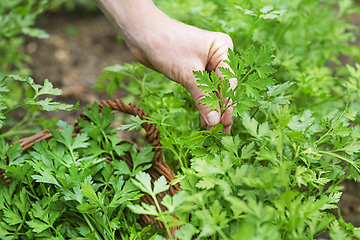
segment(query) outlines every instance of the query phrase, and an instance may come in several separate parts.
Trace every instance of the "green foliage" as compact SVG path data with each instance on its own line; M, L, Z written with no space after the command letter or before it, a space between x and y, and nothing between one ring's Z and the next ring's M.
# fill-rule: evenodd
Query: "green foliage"
M200 130L198 111L189 93L178 84L168 80L161 74L147 69L138 63L126 64L123 66L117 65L106 67L104 70L105 74L97 80L96 89L106 89L110 97L117 88L127 89L128 95L122 99L126 102L133 102L139 105L150 116L147 120L143 120L133 117L132 122L128 125L121 126L119 130L135 129L145 122L156 123L161 135L160 137L161 143L164 147L164 157L173 169L179 169L180 166L186 166L188 161L187 156L188 149L185 149L182 142L182 138L189 135L194 130Z
M167 101L174 103L192 101L178 89L167 90L170 83L163 82L163 77L135 65L115 66L105 69L105 75L99 79L99 86L113 92L115 87L124 87L138 101L151 117L149 121L158 124L167 162L179 158L181 169L175 182L181 182L181 191L173 197L166 196L161 203L169 209L163 213L156 207L145 205L129 205L134 212L154 215L169 226L182 226L175 236L180 239L314 239L324 232L329 232L332 239L359 239L359 229L328 213L327 209L335 208L341 196L340 183L347 178L360 181L358 110L359 112L359 65L352 63L359 60L359 48L349 43L355 40L356 27L346 22L346 18L360 9L351 1L306 1L267 0L257 1L242 0L208 1L170 1L156 0L155 3L171 17L198 27L228 33L234 41L235 52L229 51L229 69L219 69L225 77L223 81L213 72L198 71L194 73L202 90L209 95L201 101L212 109L232 107L236 116L230 137L221 134L221 125L204 131L183 116L198 116L195 108L183 105L178 108L163 103ZM141 184L145 193L154 194L147 177L143 175L135 178L134 182ZM230 89L229 80L234 78L238 80L236 88ZM346 67L338 58L344 54L349 63ZM141 121L136 120L130 127L140 126ZM179 170L179 166L172 164L173 169ZM129 79L128 86L124 81L125 77ZM176 92L169 96L166 91Z
M57 96L62 94L61 90L57 88L53 88L53 85L45 78L43 85L36 84L32 78L16 75L8 75L1 79L0 80L0 130L4 127L4 122L11 112L19 108L25 108L27 111L23 119L5 132L0 131L0 139L1 138L9 138L14 139L14 136L20 136L23 134L33 133L39 131L39 126L42 126L38 121L42 118L39 116L40 110L49 111L64 110L68 111L75 110L78 105L77 103L75 106L54 101L49 95ZM13 91L10 91L10 86L15 83L18 86L24 86L25 90L28 86L28 91L25 91L26 97L22 99L23 95L21 88L19 98L16 98ZM47 124L44 120L42 124Z
M239 116L245 111L249 111L251 108L259 105L259 100L265 100L262 93L275 83L274 79L267 77L276 71L268 65L273 59L272 54L272 50L265 47L262 47L257 53L254 47L251 47L245 51L243 51L241 57L237 56L233 51L229 50L229 61L225 60L229 65L230 69L222 68L220 69L223 75L225 76L223 80L213 71L210 76L206 71L197 71L193 73L198 79L198 87L203 91L209 95L199 101L209 106L211 110L216 110L220 104L223 113L227 108L232 107L234 116ZM237 84L233 90L230 86L230 79L237 79Z
M142 230L137 221L137 214L153 215L165 224L168 235L172 226L180 226L175 237L183 239L315 239L327 231L331 239L359 239L359 229L326 211L335 208L342 194L339 184L347 178L360 182L360 146L359 109L360 74L359 65L352 63L359 57L359 48L350 44L355 38L355 27L347 22L345 18L360 11L351 0L299 1L276 0L174 1L155 0L156 4L172 17L205 29L228 33L234 41L235 52L229 51L229 69L219 69L225 76L223 82L215 73L195 72L200 88L209 95L201 101L214 110L220 105L222 111L229 107L234 109L233 114L237 116L229 136L223 133L221 124L207 130L199 126L198 111L189 94L180 86L167 80L163 76L136 63L106 67L104 76L99 78L97 88L107 90L110 95L119 87L129 91L125 101L138 103L150 117L144 120L133 116L132 122L118 129L135 129L145 122L157 123L165 159L178 175L174 183L180 183L182 190L174 196L166 196L160 201L167 209L161 210L158 194L168 189L164 176L154 181L144 171L150 167L153 153L149 145L139 151L137 147L117 138L111 124L114 118L109 108L100 109L97 104L83 111L90 121L78 120L82 133L72 138L73 128L62 121L58 124L63 130L51 130L55 138L49 142L39 142L23 156L20 144L9 145L0 140L1 168L6 169L6 176L13 178L9 186L1 185L0 210L0 237L6 239L62 238L85 239L162 239L163 230L147 227ZM26 93L25 105L50 110L64 106L37 99L42 94L58 94L47 81L44 86L32 85L31 80L23 78L23 82L30 85L31 94ZM17 105L9 97L0 99L0 111L4 113ZM139 204L140 191L149 194L156 205ZM125 162L116 160L128 151L135 163L130 169ZM9 93L8 81L0 84L1 97ZM349 64L345 66L338 58L342 55L347 56ZM229 80L236 78L237 86L231 90ZM5 154L9 159L5 165ZM106 159L113 159L109 165Z
M53 87L51 83L46 79L42 85L36 84L32 78L26 77L31 71L24 66L25 62L31 62L31 60L23 51L24 35L43 39L48 37L47 33L40 29L31 27L35 24L36 19L45 9L47 4L46 0L5 0L0 2L0 130L0 138L6 138L7 141L13 141L26 134L31 134L39 131L43 128L47 128L55 125L57 119L46 120L41 114L40 110L50 111L61 110L75 110L74 106L53 101L48 95L56 96L61 95L62 91ZM12 111L18 108L23 108L26 112L21 120L17 122L12 117ZM23 76L15 75L8 75L12 73L19 73Z
M136 144L130 150L129 144L117 144L124 140L117 138L115 130L110 126L113 116L107 106L99 112L99 105L95 105L85 110L91 118L87 125L80 123L85 126L82 130L83 133L73 136L74 128L61 121L58 123L60 130L51 129L54 138L48 142L44 140L35 143L33 147L23 154L20 144L9 146L2 141L3 146L0 151L1 162L0 167L6 171L5 176L13 179L8 187L4 181L0 181L0 189L1 193L0 202L0 239L12 239L16 238L27 239L49 238L60 239L152 239L151 226L142 229L138 222L138 218L125 207L131 202L137 203L141 195L136 184L132 182L130 176L141 176L143 170L147 169L154 155L150 146L144 147L138 153ZM127 174L122 161L118 157L123 156L128 149L134 160L134 164L131 174ZM116 153L117 158L110 164L105 161L110 152ZM94 129L99 129L106 135L93 135ZM164 183L156 188L155 194L163 190ZM92 146L92 152L88 151L88 146ZM115 143L109 147L108 143ZM4 159L8 155L8 162ZM126 169L130 170L126 164Z
M165 197L162 203L169 209L162 213L151 206L131 207L133 211L157 216L171 226L182 226L181 230L176 232L176 237L183 239L207 238L218 239L313 239L328 228L332 239L358 239L359 229L349 225L329 214L324 210L334 208L341 195L337 180L350 176L357 180L360 175L360 162L357 157L359 141L355 137L358 133L358 127L347 129L345 135L343 127L348 125L348 116L355 113L346 108L340 116L334 114L328 122L315 119L309 111L293 116L285 106L278 109L282 114L276 115L271 111L272 122L260 122L244 113L242 119L243 131L236 136L222 136L219 141L213 141L208 145L195 143L196 135L190 136L189 141L193 141L191 167L183 170L183 174L179 177L182 190L173 197ZM149 185L142 190L149 193L153 191ZM141 181L150 184L150 180L141 177ZM177 219L172 218L171 214L175 214ZM283 122L287 114L288 121ZM353 169L348 174L346 169ZM201 150L196 149L196 144Z
M344 66L341 61L346 62L352 65L359 60L360 55L358 46L352 44L356 38L358 28L347 21L353 14L359 13L359 7L353 0L323 0L319 1L303 0L292 1L284 0L261 0L257 1L247 0L226 0L222 1L212 0L207 1L203 0L191 1L176 0L171 2L164 0L154 0L157 6L172 17L188 24L214 31L225 32L233 38L235 52L240 53L253 45L258 50L262 45L274 50L275 59L272 66L278 71L272 76L280 83L292 81L291 90L294 94L294 105L304 110L310 107L320 109L328 106L330 101L334 108L339 108L338 101L332 101L335 94L337 98L342 97L346 101L343 94L344 90L341 86L342 80L337 76L348 77L349 73ZM346 58L339 58L346 55Z
M50 0L47 6L47 10L52 11L58 11L62 8L69 12L74 12L75 10L85 12L92 13L100 10L98 8L92 1L84 0L75 0L71 1L61 0Z
M147 121L157 123L163 138L162 145L182 160L181 171L175 181L180 183L182 191L172 197L166 196L161 203L168 208L164 212L157 206L129 204L128 206L134 213L154 215L168 227L181 226L175 236L180 239L314 239L324 232L329 231L331 239L348 238L357 238L359 230L330 214L326 210L335 208L341 196L340 182L349 177L359 182L360 177L359 144L359 127L354 124L357 119L357 106L351 107L358 101L359 83L359 75L357 67L348 66L350 78L344 80L341 87L347 93L319 108L316 103L325 95L316 95L316 87L306 110L295 104L298 92L291 91L294 86L292 82L277 83L269 76L275 72L271 64L273 59L272 50L266 47L259 48L251 47L238 55L230 51L228 64L232 70L220 69L225 76L223 82L215 73L195 72L200 88L208 94L203 103L213 107L223 103L222 109L231 106L235 109L234 114L240 116L233 127L231 137L221 133L222 126L218 125L209 130L193 131L186 134L177 131L175 127L182 128L177 120L167 121L167 116L173 112L171 105L160 105L162 110L152 108L149 100L142 103L153 113ZM140 173L131 181L154 199L161 189L166 191L167 187L163 179L151 186L149 176L144 173ZM345 97L347 105L334 109L334 101ZM231 89L227 80L237 78L238 83L236 89ZM133 128L144 122L134 118L134 123L127 126ZM242 106L245 98L254 103L251 107ZM190 107L187 113L192 113Z
M30 58L24 54L24 52L19 50L24 41L23 35L39 38L46 38L49 36L43 30L31 27L35 22L36 18L43 10L46 4L47 0L36 1L38 0L3 0L0 4L0 74L0 78L3 78L8 72L16 70L20 70L24 71L23 62L24 60L29 62Z

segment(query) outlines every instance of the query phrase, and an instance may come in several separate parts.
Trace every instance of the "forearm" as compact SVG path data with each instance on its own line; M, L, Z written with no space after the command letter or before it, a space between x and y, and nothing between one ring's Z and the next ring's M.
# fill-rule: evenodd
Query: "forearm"
M164 18L168 18L164 13L157 8L151 0L93 0L95 3L103 12L109 20L115 27L125 40L135 44L145 34L147 29L150 32L151 27L159 24Z

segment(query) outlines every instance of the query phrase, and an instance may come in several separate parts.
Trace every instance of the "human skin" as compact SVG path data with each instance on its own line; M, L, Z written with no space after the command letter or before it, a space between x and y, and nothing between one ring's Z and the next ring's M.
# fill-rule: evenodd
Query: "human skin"
M208 128L223 122L224 129L223 131L229 134L233 123L232 108L228 108L221 117L221 111L220 104L217 111L211 111L210 108L199 102L200 99L205 97L205 93L200 90L193 74L193 70L205 70L209 72L213 70L222 77L219 67L228 67L224 61L227 57L228 48L233 49L233 44L231 38L227 35L223 33L206 31L177 21L169 17L154 5L151 0L93 0L115 27L123 38L134 57L141 63L146 66L163 74L168 78L182 85L191 95L200 113L200 120L202 125ZM236 80L229 80L233 89L236 84Z

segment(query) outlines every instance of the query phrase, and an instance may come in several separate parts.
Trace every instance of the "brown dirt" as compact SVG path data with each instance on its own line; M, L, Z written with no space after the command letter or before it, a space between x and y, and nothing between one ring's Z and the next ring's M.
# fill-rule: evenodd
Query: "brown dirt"
M47 14L39 19L36 26L47 31L50 35L49 39L42 40L31 38L27 38L25 45L25 51L32 57L33 62L30 66L33 72L32 75L36 81L42 81L47 77L55 86L60 88L64 91L64 95L57 100L64 102L75 104L77 101L81 101L81 106L109 98L104 91L96 91L91 89L95 83L96 79L103 74L102 69L107 66L122 63L135 61L125 44L117 41L115 30L101 12L88 15L70 14L62 12L57 14ZM343 193L339 205L343 216L346 222L350 222L355 226L360 227L360 184L349 180L345 180ZM58 112L55 116L72 124L74 120L78 116L79 112ZM113 98L119 98L124 95L124 91L119 90L114 94ZM360 24L359 17L351 20ZM338 211L334 211L335 216Z
M122 64L135 61L125 44L117 39L115 30L101 12L85 15L71 14L64 12L56 14L52 13L42 16L37 22L36 27L43 29L51 36L47 39L43 39L27 38L25 44L25 51L33 60L32 64L29 66L32 70L32 76L36 81L41 83L45 78L49 79L55 86L63 90L63 95L57 99L58 101L75 104L79 100L81 104L80 109L87 104L91 104L95 101L105 100L109 98L104 91L96 91L91 88L96 84L96 79L103 74L103 68L116 64ZM55 115L72 124L78 115L78 112L60 112ZM114 94L113 98L121 98L125 93L125 91L119 90Z
M338 205L341 211L341 213L343 217L346 222L350 222L355 226L360 227L360 183L356 183L352 180L346 180L340 185L344 186L343 193L343 194L340 201ZM336 211L335 215L336 217L337 209Z

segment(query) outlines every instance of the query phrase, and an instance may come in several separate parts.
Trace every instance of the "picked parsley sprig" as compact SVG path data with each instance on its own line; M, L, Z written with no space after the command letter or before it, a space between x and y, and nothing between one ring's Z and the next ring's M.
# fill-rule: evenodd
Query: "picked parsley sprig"
M253 107L258 106L262 98L263 91L277 82L272 78L268 76L277 71L269 65L273 59L273 49L264 46L258 51L252 46L245 51L242 51L240 56L231 50L229 48L228 56L229 60L224 60L231 68L220 68L221 73L224 75L223 81L218 74L213 71L209 74L205 71L193 71L199 85L197 86L208 95L199 101L209 106L211 110L217 110L219 103L223 114L226 109L233 106L233 116L239 116L244 112L249 110ZM230 86L229 79L237 79L237 85L233 90Z

